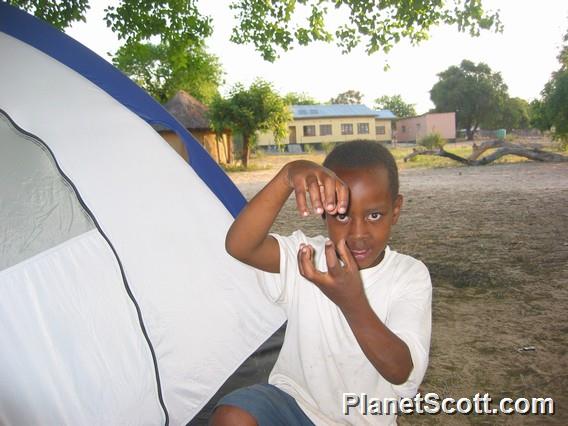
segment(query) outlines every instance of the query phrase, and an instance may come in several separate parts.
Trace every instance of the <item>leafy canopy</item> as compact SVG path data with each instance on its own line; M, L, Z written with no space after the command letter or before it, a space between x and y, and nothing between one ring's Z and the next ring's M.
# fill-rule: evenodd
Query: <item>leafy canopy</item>
M531 102L531 110L533 114L532 120L535 125L542 130L553 130L553 135L555 139L560 140L563 147L568 150L568 31L563 39L564 43L557 58L560 63L560 68L552 74L541 93L541 99Z
M431 99L435 106L435 112L456 112L457 127L466 129L468 139L473 139L473 133L481 126L494 127L501 113L504 104L508 98L508 89L504 82L500 73L492 71L489 66L483 63L475 64L468 60L463 60L459 66L452 66L438 74L439 80L430 91Z
M361 104L363 99L363 95L361 92L354 90L348 90L348 91L338 94L337 97L330 99L330 103L335 104Z
M233 87L226 99L219 96L215 97L209 108L209 117L213 130L219 135L226 129L230 129L234 132L243 135L243 166L248 167L248 157L250 144L255 143L256 132L272 132L276 142L282 141L287 134L287 126L292 117L287 103L273 88L271 84L258 78L249 88L245 88L242 84L238 84Z
M223 71L218 57L207 52L201 43L189 43L184 49L179 43L173 47L165 42L158 44L134 42L123 46L117 51L113 59L113 63L159 102L165 103L179 90L184 90L205 104L209 104L218 92L218 88L223 82Z
M411 117L417 115L414 104L405 103L400 94L396 95L390 96L385 95L375 99L375 109L383 109L390 110L393 114L399 118Z
M387 52L401 40L406 39L415 44L428 38L428 32L432 27L442 24L456 25L459 31L478 35L483 28L501 31L502 27L498 13L486 12L480 0L454 0L447 2L439 0L233 0L229 7L234 11L238 24L233 30L231 40L237 43L252 43L265 60L274 61L281 51L286 51L298 44L303 46L316 41L335 42L344 53L363 43L368 54L380 51ZM211 18L200 13L198 9L198 0L121 0L118 6L110 6L105 9L105 22L127 45L147 41L155 35L170 45L189 40L197 41L205 39L212 33ZM62 29L77 21L85 21L85 15L89 7L89 0L60 0L53 2L42 0L8 0L8 2L24 9ZM330 29L328 23L339 18L339 23Z
M485 13L480 0L454 0L450 2L444 2L440 0L289 0L234 0L231 7L235 12L239 23L230 40L240 43L252 43L266 61L274 61L278 56L280 51L286 51L292 48L294 44L305 45L317 41L329 42L335 41L345 54L358 45L364 42L366 52L370 54L379 51L387 52L402 39L406 39L415 44L428 38L428 33L431 27L441 24L457 25L459 31L468 32L475 37L483 29L493 29L501 32L502 27L498 13ZM340 18L340 23L332 28L328 28L329 14Z
M290 105L314 105L319 104L319 102L306 93L288 92L284 97L285 101Z

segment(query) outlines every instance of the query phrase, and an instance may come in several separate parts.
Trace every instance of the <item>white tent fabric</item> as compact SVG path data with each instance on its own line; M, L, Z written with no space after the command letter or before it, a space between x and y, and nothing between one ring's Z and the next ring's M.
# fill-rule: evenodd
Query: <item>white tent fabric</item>
M98 87L59 62L11 36L0 32L0 51L5 59L0 70L0 108L23 130L36 136L48 147L62 172L70 179L98 227L0 271L0 424L134 424L187 424L237 366L284 322L283 313L264 299L256 272L229 257L224 250L224 237L233 217L193 170L146 123Z

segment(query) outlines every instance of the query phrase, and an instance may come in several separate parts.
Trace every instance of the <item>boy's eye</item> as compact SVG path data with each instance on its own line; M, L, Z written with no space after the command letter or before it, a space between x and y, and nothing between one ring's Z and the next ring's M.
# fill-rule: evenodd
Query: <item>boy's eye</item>
M348 221L349 219L348 215L347 214L343 214L339 213L334 217L336 217L336 221L337 220L344 223Z
M377 221L381 218L381 214L378 212L374 212L370 214L369 215L369 220L373 221Z

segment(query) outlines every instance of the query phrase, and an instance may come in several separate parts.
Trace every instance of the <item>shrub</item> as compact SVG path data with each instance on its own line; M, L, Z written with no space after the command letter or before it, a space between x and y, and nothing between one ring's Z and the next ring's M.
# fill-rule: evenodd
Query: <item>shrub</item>
M325 153L326 155L330 153L333 149L335 145L333 142L325 142L321 144L322 149Z
M439 133L430 133L419 140L418 145L425 147L427 149L442 149L447 142Z
M306 153L310 154L314 152L315 150L314 146L311 144L303 144L303 152Z

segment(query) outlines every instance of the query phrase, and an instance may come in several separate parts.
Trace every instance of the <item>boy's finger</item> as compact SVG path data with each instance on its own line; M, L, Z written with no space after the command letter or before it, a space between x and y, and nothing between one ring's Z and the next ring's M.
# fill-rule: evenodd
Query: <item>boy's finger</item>
M316 284L321 285L325 283L326 274L322 273L321 271L317 270L314 264L314 250L311 246L307 245L303 249L300 256L299 263L301 265L300 272L302 276Z
M302 276L304 276L303 266L302 261L302 257L305 256L306 256L307 252L305 244L301 243L299 248L297 256L298 262L299 271Z
M357 269L356 261L353 256L346 243L345 239L342 239L338 244L337 250L339 254L347 269L353 269L353 268Z
M341 266L337 257L335 250L335 246L331 240L327 240L325 244L325 252L326 260L328 271L331 276L336 276L341 273Z
M337 178L335 190L337 194L337 213L343 214L347 212L349 201L349 188L344 182Z
M294 189L296 202L298 210L301 216L308 216L309 214L306 197L305 190L304 186L294 185Z
M306 178L306 182L309 195L311 203L314 213L320 214L323 213L323 206L322 204L319 186L316 176L311 175Z
M336 183L334 178L329 178L324 180L323 185L324 183L325 205L325 210L330 213L333 213L336 208Z

